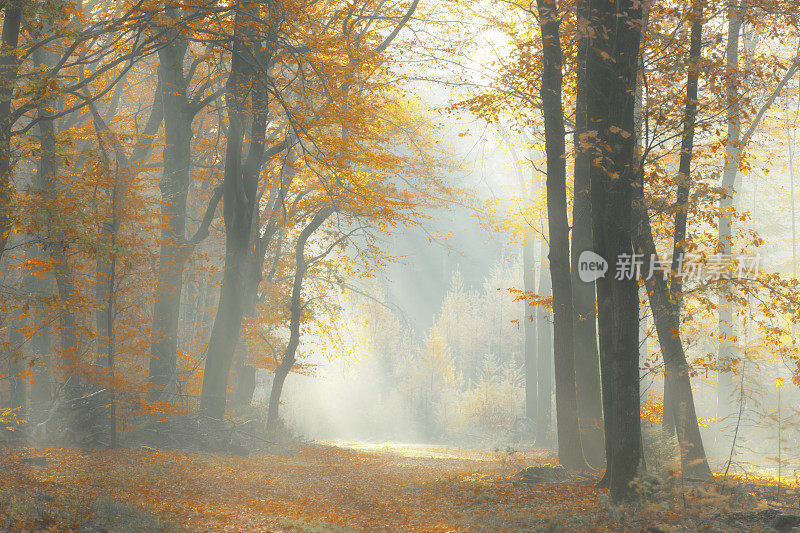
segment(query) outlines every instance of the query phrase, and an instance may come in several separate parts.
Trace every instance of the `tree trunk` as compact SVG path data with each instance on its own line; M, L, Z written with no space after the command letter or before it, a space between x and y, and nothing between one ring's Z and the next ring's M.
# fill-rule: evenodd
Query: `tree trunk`
M645 278L659 343L665 363L665 384L664 425L670 428L677 427L684 475L696 478L706 478L711 476L698 426L686 358L680 335L679 311L670 300L669 289L661 274L656 272L649 272L649 265L641 274ZM637 187L637 198L634 204L634 242L637 250L644 254L645 258L658 257L646 208Z
M242 8L237 10L234 22L233 57L225 95L229 123L223 186L223 215L226 231L226 250L224 271L219 304L207 351L200 406L207 416L218 419L224 418L231 365L244 313L245 281L251 259L250 249L253 214L257 201L257 186L263 161L267 114L266 71L259 73L255 71L256 63L266 69L272 61L272 56L256 57L255 50L260 47L250 21L258 19L258 6L249 0ZM242 161L246 123L251 116L252 123L246 160ZM274 36L264 49L269 55L275 46Z
M581 470L586 468L579 431L573 338L574 316L572 304L572 286L570 276L569 251L569 228L567 218L566 191L565 131L561 98L562 74L562 61L559 22L555 0L537 0L542 37L544 62L540 92L544 119L545 145L547 168L547 204L550 248L549 259L553 290L554 332L554 357L556 380L556 422L558 441L559 459L564 468Z
M552 333L552 314L542 306L538 306L536 311L537 333L537 360L538 391L537 441L548 447L551 443L552 419L552 379L554 352ZM552 292L549 268L543 258L547 256L547 248L543 245L541 253L542 259L537 294L543 297L549 296Z
M678 186L673 241L672 280L668 288L661 274L651 271L643 273L665 364L664 401L664 429L670 433L676 429L681 450L682 466L684 475L696 478L707 478L711 476L697 422L689 374L689 370L680 336L680 316L682 305L682 280L678 271L685 248L689 193L691 181L691 165L696 117L698 89L698 72L702 42L702 4L698 1L693 5L691 39L688 63L687 95L678 176ZM637 189L637 200L634 207L634 239L637 250L643 252L646 259L658 257L643 196L643 187ZM646 261L651 267L654 261Z
M160 238L159 267L153 322L154 341L151 348L149 379L154 386L150 393L151 399L161 398L169 384L174 381L177 364L178 334L184 268L187 257L186 228L186 210L188 191L191 180L189 175L193 114L187 100L183 65L188 43L181 40L175 40L159 50L159 74L163 85L162 94L164 110L164 129L163 174L160 182L162 221Z
M25 340L21 332L22 328L26 325L27 320L25 313L21 313L21 317L13 319L9 325L8 332L6 356L9 372L8 376L9 386L9 407L17 409L16 416L20 419L24 420L27 416L27 382L24 378L25 368L25 364L23 356L23 348Z
M725 163L721 186L723 195L720 199L721 212L718 229L720 253L727 255L731 253L732 218L734 195L734 186L739 169L741 153L741 121L738 96L739 46L741 29L746 7L744 0L739 5L733 4L728 6L728 26L726 52L726 104L727 139L725 147ZM735 390L732 371L723 368L732 365L738 358L735 340L733 302L728 300L729 292L726 287L720 293L718 306L719 320L718 326L720 338L718 361L719 371L717 419L723 420L737 412L737 401L733 398Z
M538 415L537 397L538 393L537 380L537 307L526 306L526 311L524 319L524 360L525 382L525 412L529 426L533 428ZM536 260L535 241L531 237L523 246L523 273L524 291L532 293L536 292L535 276Z
M251 403L256 387L256 368L250 365L241 363L237 365L236 374L236 391L233 400L236 405L243 406L247 406Z
M267 421L267 429L270 434L274 434L278 427L279 421L279 409L280 399L285 380L294 362L289 360L284 359L275 369L273 379L268 405Z
M6 249L6 243L12 228L11 219L12 182L11 137L12 124L11 111L12 96L18 76L19 64L16 49L18 45L23 14L23 2L18 1L6 3L4 10L2 33L0 40L0 258Z
M642 456L639 398L638 285L634 276L615 276L618 258L631 255L631 190L636 172L634 106L642 17L641 4L628 0L589 0L589 30L592 37L588 47L586 71L587 89L587 120L596 136L589 144L592 163L590 170L594 248L609 262L609 272L596 281L603 394L608 481L613 502L634 498L636 490L630 485L639 473Z
M47 219L42 226L47 234L43 236L45 251L53 262L53 271L58 294L60 323L60 357L64 375L64 395L67 400L72 400L80 396L80 381L75 368L79 353L78 348L79 336L77 319L73 310L73 299L75 295L74 282L67 257L67 245L65 236L58 220L53 220L50 213L52 203L59 194L58 163L56 148L56 121L52 117L55 111L52 107L57 102L42 102L37 109L40 149L38 176L38 193L42 195L41 202L46 206L43 210ZM53 59L52 55L43 51L36 51L35 60L41 64L49 64Z
M604 443L598 347L597 342L595 284L581 281L578 275L578 262L582 252L593 249L589 171L590 165L589 153L585 148L587 127L586 120L586 73L585 66L588 43L587 25L588 19L588 0L578 0L576 7L577 28L584 28L578 35L576 108L575 113L575 128L573 140L575 153L571 259L573 302L575 316L574 331L575 364L578 408L583 449L587 459L592 466L601 467L604 462Z
M300 325L304 306L302 300L302 284L309 265L306 263L305 248L308 239L334 212L333 207L325 207L316 213L309 223L299 234L295 250L295 260L296 264L290 303L290 324L289 328L290 336L282 359L276 368L268 406L267 429L271 434L277 429L279 420L279 408L280 398L285 380L296 360L296 354L300 339Z
M30 395L31 402L43 405L49 405L52 400L51 379L51 363L50 359L51 345L51 328L49 324L40 324L41 334L34 344L36 356L39 361L36 367L34 376L35 380Z

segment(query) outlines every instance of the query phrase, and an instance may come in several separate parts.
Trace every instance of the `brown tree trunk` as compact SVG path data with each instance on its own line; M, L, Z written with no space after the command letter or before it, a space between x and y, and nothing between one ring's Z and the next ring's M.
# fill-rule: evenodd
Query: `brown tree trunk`
M8 335L6 342L8 343L5 355L8 362L9 402L9 407L13 409L17 409L16 416L23 421L27 416L27 382L24 378L25 368L25 362L23 356L23 347L25 343L25 339L21 333L22 328L26 325L27 319L22 312L21 317L13 319L10 323L7 331Z
M233 401L236 405L243 406L247 406L251 403L256 387L256 369L252 366L241 362L237 365L236 372L236 390L234 394Z
M45 251L53 262L53 269L59 303L58 314L60 318L60 357L64 372L64 395L67 400L72 400L80 396L80 381L74 366L79 356L78 345L79 340L78 325L72 302L75 295L74 282L67 257L67 242L59 220L53 220L50 211L53 199L59 195L58 164L56 149L56 120L52 117L56 110L52 107L57 102L42 102L37 109L40 149L37 191L41 196L41 203L46 206L43 211L46 219L42 225L46 233L43 237ZM43 51L35 53L35 60L40 64L49 66L53 59L52 55Z
M726 52L726 104L727 139L725 146L725 162L721 186L723 195L720 199L721 214L718 228L720 253L726 255L731 254L732 219L735 192L734 187L739 169L741 153L741 122L738 90L740 33L746 9L745 0L741 0L740 4L733 3L728 6L728 26ZM737 410L734 395L735 390L732 371L723 368L732 365L739 357L735 342L733 302L728 300L729 291L724 287L720 293L718 306L719 320L718 325L720 340L718 355L718 396L717 419L724 419L733 415Z
M696 478L708 478L710 472L698 426L686 358L680 335L679 312L670 299L668 286L660 273L649 271L649 258L658 258L645 205L637 190L637 199L634 205L634 241L637 251L641 252L647 260L642 275L645 279L658 338L666 368L664 418L669 427L677 427L684 475Z
M177 358L179 321L183 286L183 272L187 257L186 228L186 210L188 191L191 180L189 175L193 113L187 100L183 64L188 43L179 39L171 42L159 50L159 68L160 82L163 87L160 97L164 108L164 130L163 173L159 185L161 197L162 224L161 228L158 277L153 322L154 341L151 347L149 379L154 386L150 395L152 399L161 398L175 378Z
M643 252L647 265L644 276L665 365L664 406L664 427L669 433L676 429L681 450L683 475L696 478L707 478L711 476L698 426L689 374L689 370L680 336L680 316L682 305L682 281L678 271L685 248L689 196L691 180L691 168L698 96L698 73L702 42L702 4L697 0L693 5L690 49L688 63L687 96L678 173L678 184L673 245L672 271L674 276L668 288L662 274L649 270L658 256L643 195L643 185L636 188L637 198L634 204L634 242L636 250Z

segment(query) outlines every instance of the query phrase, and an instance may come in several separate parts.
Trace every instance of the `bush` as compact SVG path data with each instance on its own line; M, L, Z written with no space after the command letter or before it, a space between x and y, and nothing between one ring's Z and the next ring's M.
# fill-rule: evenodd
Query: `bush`
M680 451L676 435L663 432L660 427L655 427L648 425L642 427L643 451L648 473L660 478L665 478L680 470Z

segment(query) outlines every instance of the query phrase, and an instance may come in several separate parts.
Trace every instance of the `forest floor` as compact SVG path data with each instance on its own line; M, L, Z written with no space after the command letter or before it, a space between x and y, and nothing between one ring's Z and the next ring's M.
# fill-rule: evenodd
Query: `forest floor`
M792 531L792 509L774 510L751 484L687 484L676 479L642 484L643 497L637 505L610 507L606 490L593 487L596 475L536 483L521 483L518 473L522 467L550 465L556 460L544 452L486 452L424 446L376 445L349 443L277 446L272 453L249 457L237 457L160 451L151 448L104 450L4 448L0 453L0 531L46 530L57 531L461 531L758 531ZM784 488L784 507L794 498L789 488Z

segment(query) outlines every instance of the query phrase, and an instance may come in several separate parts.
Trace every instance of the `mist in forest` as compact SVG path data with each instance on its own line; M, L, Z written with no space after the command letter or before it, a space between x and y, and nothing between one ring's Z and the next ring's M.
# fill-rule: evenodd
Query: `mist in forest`
M799 528L800 418L800 278L797 228L800 115L799 0L653 2L577 0L434 2L419 0L90 1L0 2L0 530L161 531L269 530L518 531Z

